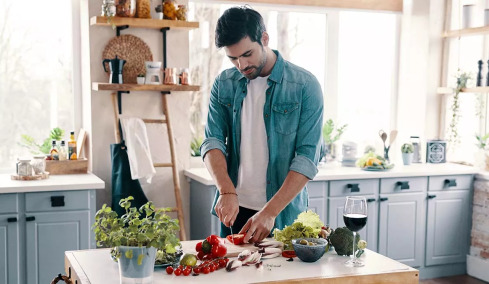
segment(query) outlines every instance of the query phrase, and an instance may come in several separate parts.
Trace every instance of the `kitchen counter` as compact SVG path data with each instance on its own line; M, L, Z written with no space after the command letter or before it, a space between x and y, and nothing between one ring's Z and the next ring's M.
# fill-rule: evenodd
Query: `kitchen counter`
M101 189L105 188L105 182L90 172L86 174L58 175L51 175L48 179L27 181L11 180L10 174L0 174L0 194L6 193L42 192L47 191L60 191L96 189Z
M182 276L168 275L163 268L155 268L153 279L153 284L166 283L226 283L230 282L234 284L243 283L271 283L275 282L286 283L396 283L419 283L419 272L415 269L367 249L361 258L365 263L365 267L348 268L343 264L348 258L344 256L339 256L333 251L326 253L319 261L312 263L306 263L296 258L291 263L282 257L264 260L262 268L258 269L253 266L241 267L232 272L227 272L224 268L206 275L192 276ZM119 273L118 264L110 259L109 249L95 249L97 250L69 251L65 252L65 269L66 275L71 275L72 283L85 284L119 284ZM182 242L184 246L186 242Z
M392 169L388 171L365 171L355 167L327 166L320 166L318 169L318 173L314 179L314 181L323 181L342 180L359 179L382 178L409 177L425 176L448 175L475 174L479 173L480 169L473 167L449 163L445 163L443 164L412 164L408 166L401 165L397 165ZM214 182L206 168L193 168L184 171L184 174L189 178L205 185L214 185Z

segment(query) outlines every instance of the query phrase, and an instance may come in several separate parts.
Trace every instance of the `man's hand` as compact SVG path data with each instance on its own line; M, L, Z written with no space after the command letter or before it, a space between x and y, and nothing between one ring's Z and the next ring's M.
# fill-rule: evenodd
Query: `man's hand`
M233 194L224 194L220 195L214 208L216 212L218 217L225 226L229 227L234 224L236 218L239 211L239 204L237 196Z
M240 234L246 234L244 238L244 242L247 243L251 240L253 243L261 241L269 235L274 225L275 219L277 217L267 212L263 210L258 211L255 215L251 217L243 227L239 233Z

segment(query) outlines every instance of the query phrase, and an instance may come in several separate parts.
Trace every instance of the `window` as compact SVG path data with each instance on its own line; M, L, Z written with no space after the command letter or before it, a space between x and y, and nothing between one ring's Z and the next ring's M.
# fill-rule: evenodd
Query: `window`
M325 101L325 120L331 118L341 124L349 124L343 139L357 142L360 147L375 144L380 141L377 134L380 129L390 130L394 128L396 109L391 107L395 104L397 93L397 70L399 38L399 16L391 13L329 10L324 8L292 6L266 5L251 6L263 15L270 38L270 47L279 50L285 59L310 71L316 76L322 87ZM192 18L201 23L200 29L191 33L190 53L193 79L201 85L201 91L194 94L192 108L192 129L194 137L203 137L203 131L207 116L207 105L211 86L216 76L223 70L233 66L226 57L223 50L217 50L214 45L214 33L217 20L224 10L235 5L193 1L189 10L194 13Z
M73 67L78 65L79 48L74 48L74 41L79 40L79 22L74 20L79 18L79 1L51 0L42 2L31 0L23 1L5 0L0 2L0 157L0 171L12 172L17 157L32 157L32 153L20 144L22 133L31 136L38 144L42 144L44 139L48 138L51 128L58 127L64 129L66 137L75 126L75 113L74 106L75 98L79 89L79 74Z

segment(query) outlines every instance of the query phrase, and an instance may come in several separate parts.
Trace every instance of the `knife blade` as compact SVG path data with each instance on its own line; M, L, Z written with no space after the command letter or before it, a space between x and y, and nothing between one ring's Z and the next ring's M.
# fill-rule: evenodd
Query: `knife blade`
M231 232L231 236L233 244L235 244L234 240L234 236L232 228L232 226L229 227Z

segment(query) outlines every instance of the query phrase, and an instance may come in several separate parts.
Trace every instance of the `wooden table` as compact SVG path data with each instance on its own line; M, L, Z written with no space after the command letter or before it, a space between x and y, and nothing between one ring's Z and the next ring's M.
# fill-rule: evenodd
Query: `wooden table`
M296 258L291 263L280 257L263 261L263 267L259 269L253 266L249 267L241 267L231 272L221 269L206 275L202 274L198 276L182 276L168 275L163 268L155 268L153 279L153 284L166 283L230 283L234 284L243 283L338 283L344 284L353 283L419 283L419 274L417 270L391 259L367 249L361 258L365 263L365 267L348 268L343 264L349 257L339 256L333 251L328 252L318 261L314 263L305 263ZM71 275L72 283L83 284L120 284L118 265L110 258L109 249L97 249L93 250L69 251L65 252L65 267L66 275Z

